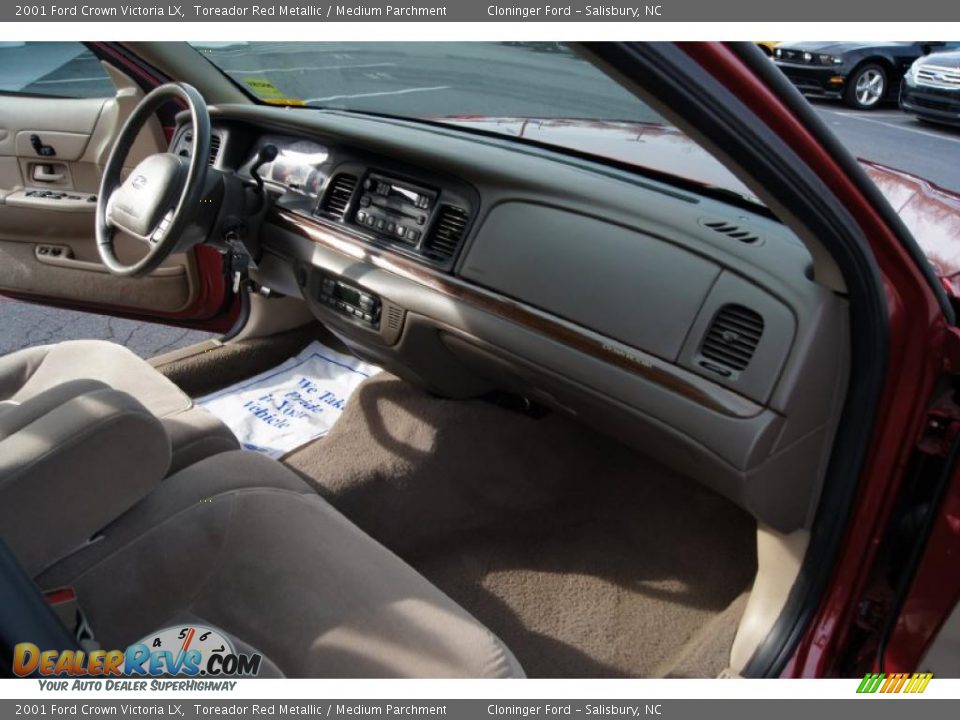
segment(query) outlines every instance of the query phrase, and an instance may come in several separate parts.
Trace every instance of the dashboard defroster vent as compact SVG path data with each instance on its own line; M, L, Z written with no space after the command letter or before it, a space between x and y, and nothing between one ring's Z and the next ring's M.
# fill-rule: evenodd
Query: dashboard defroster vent
M716 219L702 219L701 222L704 226L718 233L722 234L746 244L751 244L756 243L759 239L758 235L749 230L743 228L735 223L724 220Z
M449 205L443 205L439 210L431 232L424 242L423 249L426 254L432 258L440 260L448 260L455 254L464 237L469 215L464 209Z
M359 179L353 175L342 173L332 179L321 201L320 210L329 215L342 220L346 213Z
M758 313L741 305L727 304L720 308L710 325L700 351L703 357L733 370L740 371L746 369L758 345L764 329L764 320Z

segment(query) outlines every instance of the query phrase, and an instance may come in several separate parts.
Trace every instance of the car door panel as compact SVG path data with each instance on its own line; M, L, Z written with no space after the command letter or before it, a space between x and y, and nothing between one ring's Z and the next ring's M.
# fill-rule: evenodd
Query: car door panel
M0 292L46 298L79 306L108 307L124 313L169 315L188 314L200 295L194 252L174 255L147 277L131 279L111 275L100 261L94 234L95 200L102 170L121 126L144 94L124 73L105 65L118 90L113 98L60 98L7 95L0 104ZM165 150L166 139L156 118L138 138L126 162L126 172L147 155ZM117 255L127 263L143 255L146 247L131 237L117 236Z

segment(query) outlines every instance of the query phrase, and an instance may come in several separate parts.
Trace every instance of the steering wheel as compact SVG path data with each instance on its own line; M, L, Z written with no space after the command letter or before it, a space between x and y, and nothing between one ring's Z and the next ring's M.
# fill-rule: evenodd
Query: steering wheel
M209 114L204 100L196 89L186 83L168 83L158 87L143 98L126 121L115 142L103 173L97 202L95 228L99 255L105 266L114 274L124 276L143 276L155 269L176 249L198 208L206 185L211 133ZM175 99L182 100L188 107L193 131L189 159L168 152L151 155L138 164L121 184L121 176L125 161L140 131L152 115L165 103ZM143 241L150 249L139 261L129 265L120 261L115 252L114 237L117 230Z

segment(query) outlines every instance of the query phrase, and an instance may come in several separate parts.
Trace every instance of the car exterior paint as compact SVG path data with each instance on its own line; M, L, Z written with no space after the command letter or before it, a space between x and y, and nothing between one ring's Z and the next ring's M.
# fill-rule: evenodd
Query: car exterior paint
M897 212L914 237L944 285L953 297L960 298L960 194L949 191L912 174L860 159L860 164Z

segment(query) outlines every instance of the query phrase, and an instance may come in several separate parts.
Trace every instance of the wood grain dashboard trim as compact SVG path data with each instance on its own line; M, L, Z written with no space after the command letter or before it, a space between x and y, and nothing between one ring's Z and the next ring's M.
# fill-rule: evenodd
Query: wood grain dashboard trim
M467 303L477 308L496 315L597 359L630 372L686 398L708 409L731 417L751 418L763 411L762 406L740 395L660 359L612 339L605 339L573 325L550 317L527 305L463 281L398 254L381 251L348 234L293 211L274 207L268 220L274 226L332 250L369 263L381 269L422 285L449 298Z

